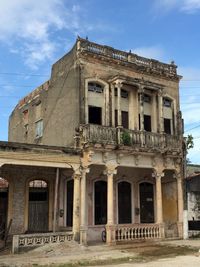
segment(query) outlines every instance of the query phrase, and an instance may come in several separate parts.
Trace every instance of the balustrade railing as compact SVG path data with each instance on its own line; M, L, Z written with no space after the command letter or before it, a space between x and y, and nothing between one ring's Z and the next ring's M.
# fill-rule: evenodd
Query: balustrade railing
M161 225L157 224L143 224L137 225L139 224L135 224L131 225L117 225L115 231L115 237L117 242L124 241L140 240L145 239L155 239L162 238L162 232Z
M89 124L85 125L81 125L80 130L81 134L80 135L82 142L87 143L112 144L110 145L123 145L127 146L148 148L157 149L165 149L163 148L172 149L177 149L181 147L180 140L177 136L148 132L144 131L130 130L122 128L117 128L98 125Z
M112 57L112 58L133 63L139 66L148 67L146 68L152 69L152 71L165 73L172 76L177 75L176 66L174 63L169 64L163 63L153 59L149 59L144 57L142 57L130 52L126 52L115 49L111 47L107 46L100 45L89 41L88 40L80 39L80 46L83 51L88 51L97 54Z

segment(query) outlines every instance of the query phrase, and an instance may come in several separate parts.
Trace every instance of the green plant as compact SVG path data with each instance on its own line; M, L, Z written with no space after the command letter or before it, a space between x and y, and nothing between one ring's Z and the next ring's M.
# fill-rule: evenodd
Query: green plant
M131 137L129 132L125 131L121 134L121 140L124 145L130 146L131 144Z

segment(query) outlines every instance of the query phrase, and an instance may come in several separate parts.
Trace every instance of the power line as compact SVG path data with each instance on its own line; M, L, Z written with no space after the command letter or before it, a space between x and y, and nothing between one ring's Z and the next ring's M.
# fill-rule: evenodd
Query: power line
M36 76L43 77L49 77L49 75L45 74L33 74L23 73L19 73L5 72L0 72L0 75L6 75L21 76L29 76L38 77Z

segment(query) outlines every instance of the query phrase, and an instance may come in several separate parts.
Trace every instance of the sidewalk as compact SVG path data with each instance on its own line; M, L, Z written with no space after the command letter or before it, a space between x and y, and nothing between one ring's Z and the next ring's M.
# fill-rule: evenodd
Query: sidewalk
M135 266L134 264L138 262L145 262L183 255L191 255L196 257L199 256L200 240L175 240L173 241L153 242L149 241L147 242L131 243L124 245L108 246L104 244L85 247L83 247L74 242L70 242L61 244L54 244L43 246L22 254L15 255L9 254L0 256L0 266L19 267L41 266L43 265L54 266L65 263L67 267L70 266L80 266L99 265L104 266L112 264L112 266L116 266L121 263L131 262L131 265ZM200 265L200 257L199 259L199 267Z

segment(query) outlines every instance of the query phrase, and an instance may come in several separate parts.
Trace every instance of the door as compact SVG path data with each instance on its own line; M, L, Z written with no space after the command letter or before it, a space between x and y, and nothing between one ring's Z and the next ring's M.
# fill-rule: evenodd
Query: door
M67 182L67 212L66 225L70 227L73 225L73 203L74 187L74 180L70 180L68 181Z
M127 182L123 181L118 183L118 218L119 224L124 224L133 222L132 221L132 214L131 195L131 184Z
M143 223L154 223L154 195L153 184L146 182L142 183L141 183L139 187L140 189L140 222Z
M30 188L29 191L29 210L28 231L31 232L47 232L48 230L48 192L47 188Z
M0 231L5 229L7 224L7 217L8 201L8 190L3 190L5 191L0 191Z

